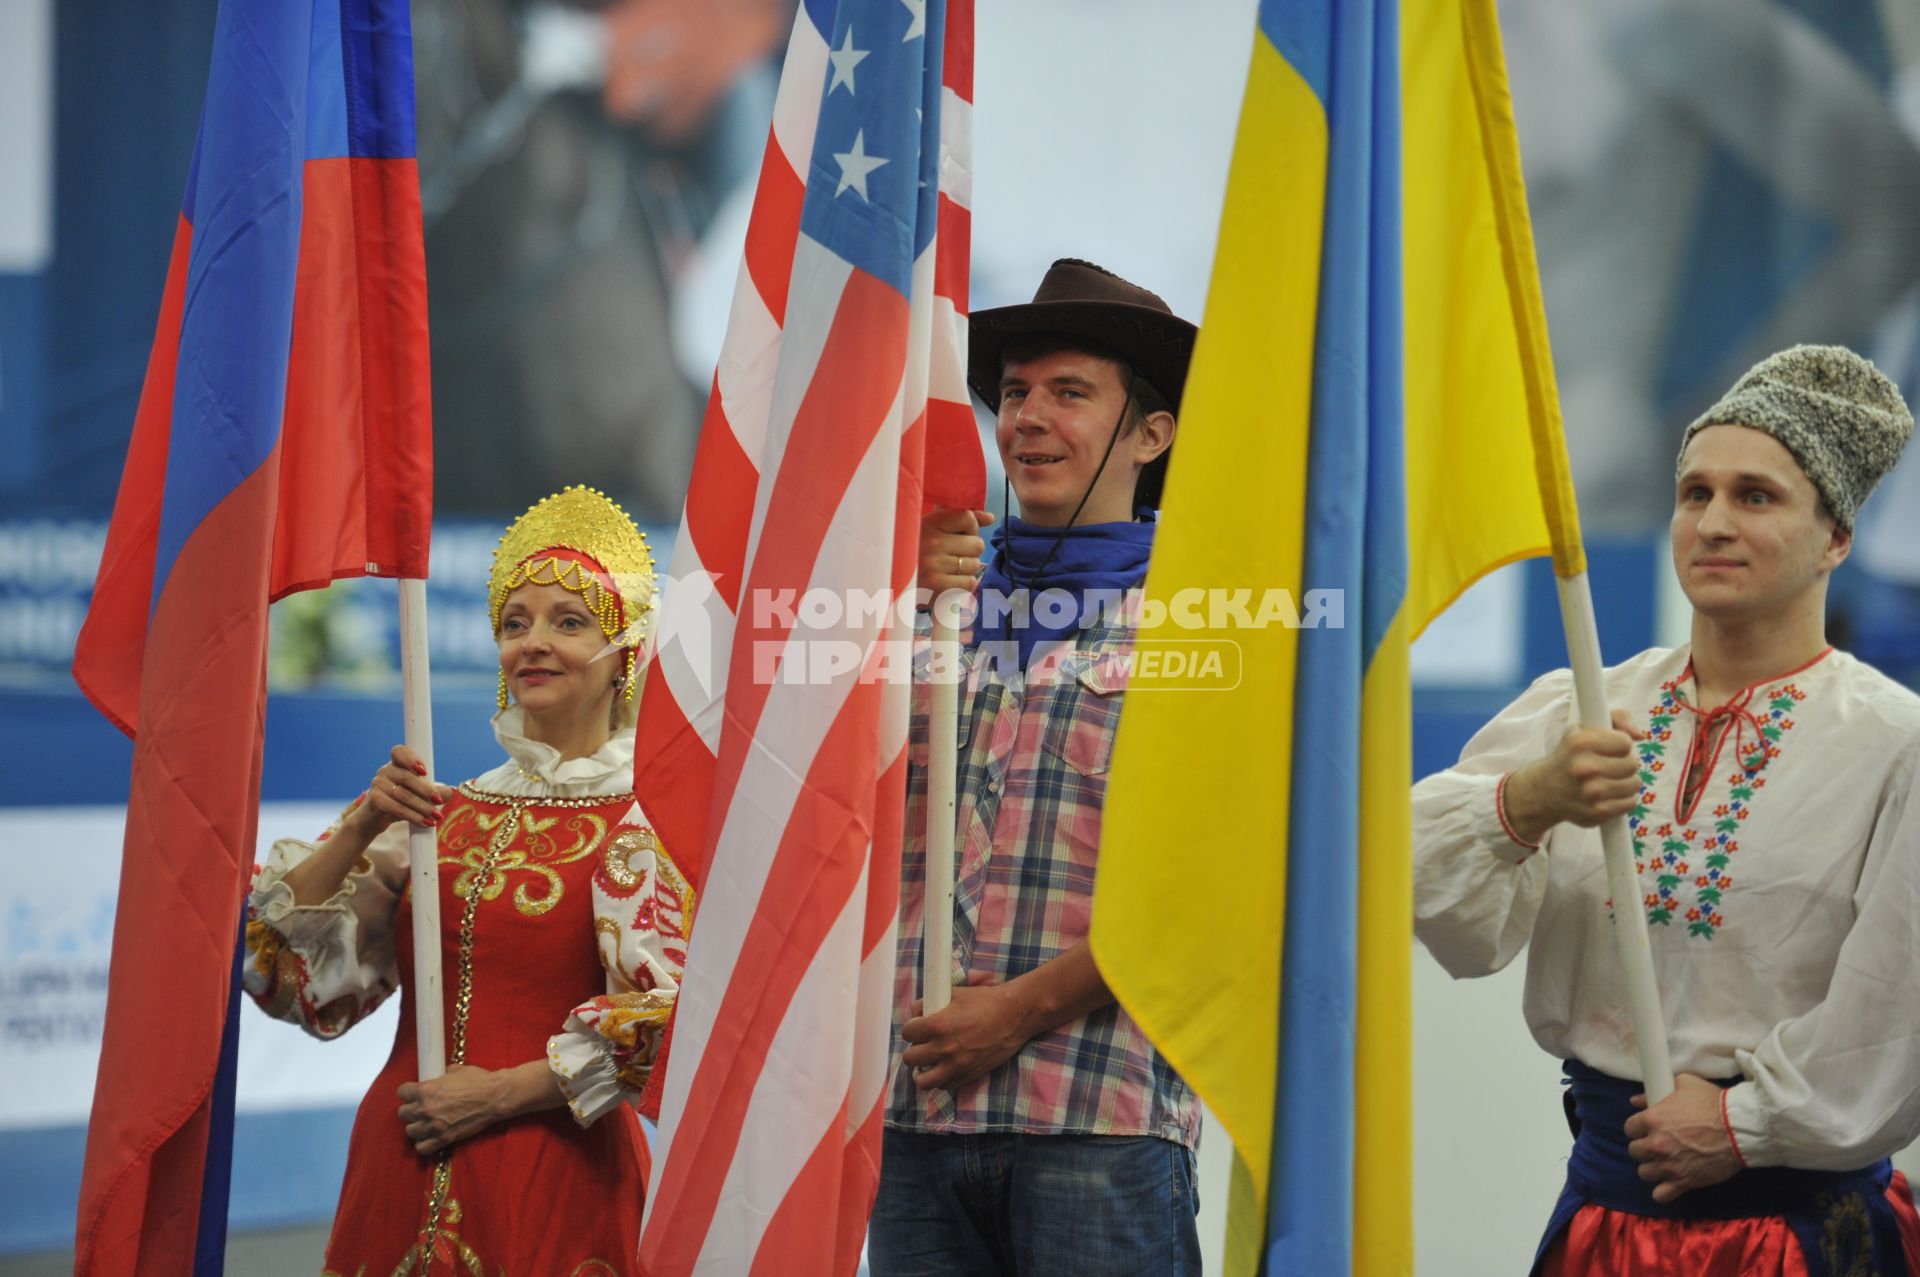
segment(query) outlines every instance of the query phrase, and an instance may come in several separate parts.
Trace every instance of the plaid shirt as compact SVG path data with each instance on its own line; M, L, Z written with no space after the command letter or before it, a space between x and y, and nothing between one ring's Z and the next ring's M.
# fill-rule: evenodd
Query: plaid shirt
M1125 684L1140 596L1134 590L1120 616L1103 616L1021 672L1013 662L985 660L976 649L963 650L953 966L954 986L1005 983L1087 939L1108 766ZM891 1059L892 1088L885 1119L890 1127L928 1132L1145 1135L1196 1145L1200 1120L1195 1096L1116 1003L1031 1039L1012 1059L956 1092L917 1089L902 1062L901 1026L921 990L926 823L927 685L915 680ZM916 666L923 669L927 651L924 627L916 642Z

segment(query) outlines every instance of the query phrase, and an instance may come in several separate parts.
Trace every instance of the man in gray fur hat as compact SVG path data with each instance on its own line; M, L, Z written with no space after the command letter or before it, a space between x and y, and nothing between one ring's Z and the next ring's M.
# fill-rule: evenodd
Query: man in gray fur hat
M1528 949L1524 1010L1536 1041L1564 1062L1575 1138L1566 1185L1541 1244L1536 1272L1746 1274L1755 1256L1802 1252L1808 1272L1912 1272L1901 1234L1920 1239L1920 1212L1886 1157L1920 1135L1920 802L1920 698L1827 644L1824 609L1830 573L1848 556L1857 510L1912 435L1913 419L1895 386L1866 360L1841 347L1797 346L1760 362L1682 436L1671 530L1674 569L1693 610L1690 643L1644 652L1606 672L1612 730L1576 727L1568 671L1547 674L1475 736L1456 765L1414 787L1416 933L1456 978L1490 973ZM1612 909L1644 910L1676 1069L1676 1091L1647 1108L1612 935ZM1640 899L1615 902L1608 891L1597 827L1625 815L1640 874Z

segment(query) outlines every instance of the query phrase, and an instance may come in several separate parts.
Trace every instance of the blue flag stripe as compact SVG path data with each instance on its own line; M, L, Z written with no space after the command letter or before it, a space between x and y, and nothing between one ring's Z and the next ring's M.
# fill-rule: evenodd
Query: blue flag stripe
M305 157L311 159L343 157L352 153L349 140L348 105L342 43L342 0L312 0L311 44L305 94L307 113Z
M347 108L349 154L358 158L383 159L412 158L416 153L416 128L410 12L407 0L327 0L339 8L341 55L340 75L315 86L317 91L341 94Z
M1371 669L1373 658L1406 601L1410 569L1406 511L1403 287L1402 256L1400 42L1397 0L1389 0L1375 9L1374 36L1375 57L1372 173L1370 304L1372 358L1369 363L1371 403L1362 633L1363 669Z
M1366 670L1405 589L1402 454L1397 102L1398 50L1391 4L1319 6L1317 27L1308 25L1310 4L1263 11L1263 31L1281 30L1296 69L1319 94L1328 115L1329 153L1316 332L1302 588L1339 588L1344 594L1343 627L1301 631L1296 686L1286 916L1282 956L1280 1053L1265 1260L1268 1272L1348 1272L1352 1261L1358 869L1362 692Z
M179 549L210 512L268 457L278 438L283 414L300 232L306 120L303 93L289 101L284 87L308 82L313 23L308 6L228 0L219 8L194 178L193 239L187 270L167 469L154 572L153 602L156 607Z
M1363 6L1368 0L1261 0L1258 15L1258 27L1292 68L1309 86L1329 113L1333 55L1336 39L1337 10L1346 5Z

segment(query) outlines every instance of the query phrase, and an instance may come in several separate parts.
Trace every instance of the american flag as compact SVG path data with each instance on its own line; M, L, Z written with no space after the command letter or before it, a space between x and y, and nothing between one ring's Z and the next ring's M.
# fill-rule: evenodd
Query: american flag
M859 601L898 598L913 590L920 514L934 505L979 507L985 468L964 382L973 0L807 0L795 18L729 325L700 441L640 717L635 787L654 828L701 893L667 1068L641 1254L650 1274L855 1271L877 1182L895 941L909 687L880 669L910 638L897 613Z

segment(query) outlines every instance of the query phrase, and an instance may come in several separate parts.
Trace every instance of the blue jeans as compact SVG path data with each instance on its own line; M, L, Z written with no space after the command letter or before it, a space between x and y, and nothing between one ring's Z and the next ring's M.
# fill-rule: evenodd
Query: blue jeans
M868 1237L872 1277L1197 1277L1200 1271L1193 1153L1181 1144L1155 1137L999 1134L926 1134L889 1129L884 1132L881 1179Z

